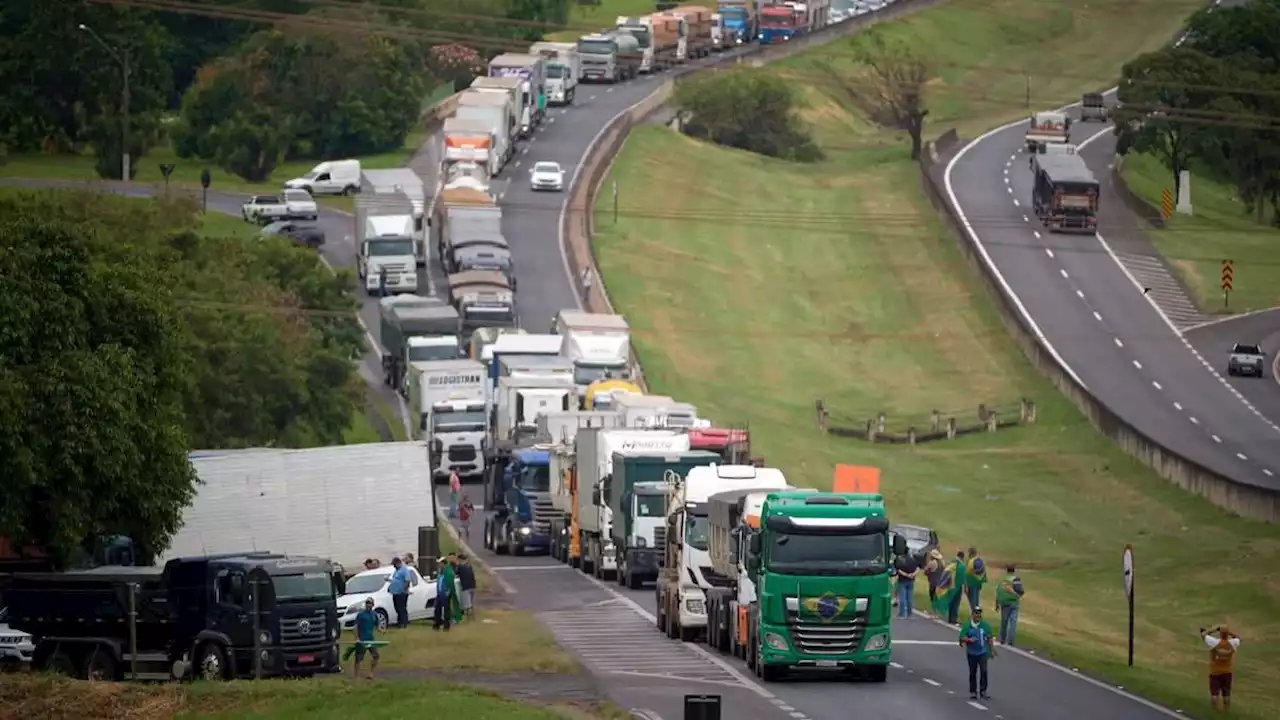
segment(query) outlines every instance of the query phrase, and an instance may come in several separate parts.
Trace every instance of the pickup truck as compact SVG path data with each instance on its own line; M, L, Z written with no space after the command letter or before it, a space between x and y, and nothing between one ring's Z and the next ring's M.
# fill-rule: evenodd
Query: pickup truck
M1259 345L1237 343L1232 348L1228 362L1228 375L1232 376L1245 375L1252 375L1260 378L1264 376L1266 361L1266 355Z
M265 224L279 220L298 219L316 220L318 216L318 207L311 195L304 190L290 189L278 195L262 195L252 196L242 207L242 215L245 221Z
M1108 110L1102 93L1087 93L1082 96L1080 111L1080 118L1082 122L1107 122L1108 116Z

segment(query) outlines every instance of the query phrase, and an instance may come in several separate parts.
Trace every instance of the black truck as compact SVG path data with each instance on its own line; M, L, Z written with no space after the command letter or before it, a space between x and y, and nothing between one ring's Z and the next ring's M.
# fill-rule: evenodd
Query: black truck
M340 672L335 594L343 589L341 574L329 560L254 552L172 559L163 568L112 566L65 572L16 573L8 578L5 593L10 627L34 636L33 668L85 679L170 680L192 676L209 679L293 676Z
M1035 177L1032 202L1034 211L1046 229L1052 232L1078 232L1093 233L1097 231L1097 214L1099 205L1100 185L1079 154L1049 153L1033 156L1032 167Z

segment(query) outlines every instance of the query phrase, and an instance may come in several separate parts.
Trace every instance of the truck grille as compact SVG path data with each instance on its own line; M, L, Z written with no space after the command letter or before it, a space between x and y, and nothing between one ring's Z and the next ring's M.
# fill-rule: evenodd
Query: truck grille
M699 568L706 582L713 587L722 588L726 588L730 587L731 583L729 578L716 572L710 566L703 566Z
M660 549L665 547L666 543L666 527L658 527L654 529L654 547Z
M543 496L531 500L530 506L532 513L535 532L542 534L549 533L551 519L558 514L549 496Z
M286 618L281 620L281 634L280 641L282 646L311 646L328 642L328 629L326 623L326 611L318 610L306 615L293 618Z
M796 613L788 612L788 624L794 645L799 652L810 655L846 655L856 652L861 646L865 630L866 620L865 614L859 614L852 619L848 619L826 623L818 621L800 620Z
M463 445L454 445L449 447L448 452L448 460L455 462L467 462L474 461L477 456L476 450L473 446Z

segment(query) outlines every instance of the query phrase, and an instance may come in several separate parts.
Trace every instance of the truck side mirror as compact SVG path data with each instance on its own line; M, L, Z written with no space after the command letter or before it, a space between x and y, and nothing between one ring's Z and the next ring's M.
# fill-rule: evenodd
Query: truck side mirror
M736 565L738 562L738 553L736 549L730 548L728 551L728 560L731 565Z
M592 501L593 505L600 505L601 499L601 492L598 485L593 487L592 494Z
M893 538L893 553L897 556L903 556L907 554L908 550L906 539L901 535L895 535Z
M762 551L762 541L760 535L752 535L748 540L748 548L750 553L754 556L759 555Z

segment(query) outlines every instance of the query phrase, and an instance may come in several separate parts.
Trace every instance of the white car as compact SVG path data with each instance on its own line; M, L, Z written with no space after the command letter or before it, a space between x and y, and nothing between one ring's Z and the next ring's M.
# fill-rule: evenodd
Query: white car
M537 191L541 190L562 191L564 183L564 172L559 163L544 161L536 163L530 172L532 190Z
M0 610L0 669L6 666L13 667L30 666L35 647L30 634L10 628L4 621L3 610Z
M316 220L318 216L318 207L311 195L304 190L286 189L279 195L262 195L252 196L242 207L242 216L246 221L265 224L279 220L296 219Z
M374 598L379 629L384 629L396 620L392 597L388 590L390 578L395 568L388 566L357 573L346 582L346 592L337 599L337 610L342 627L348 629L354 628L356 615L363 610L366 598ZM419 582L410 588L408 607L410 621L432 617L436 588L435 578L423 578L412 566L409 571Z

